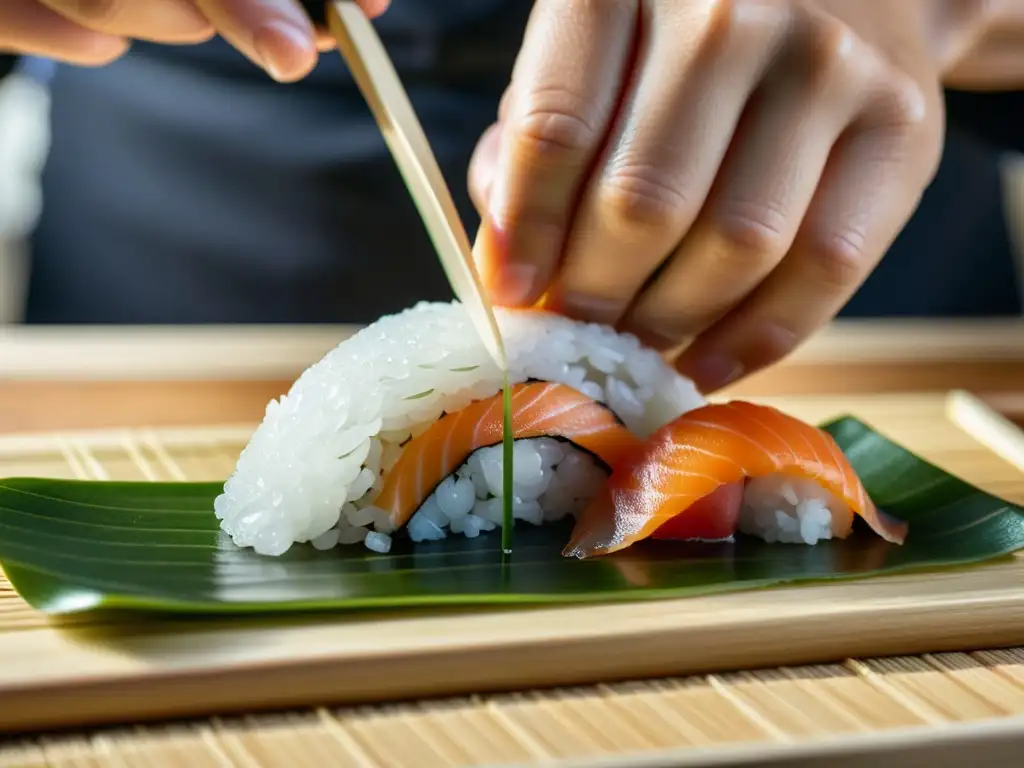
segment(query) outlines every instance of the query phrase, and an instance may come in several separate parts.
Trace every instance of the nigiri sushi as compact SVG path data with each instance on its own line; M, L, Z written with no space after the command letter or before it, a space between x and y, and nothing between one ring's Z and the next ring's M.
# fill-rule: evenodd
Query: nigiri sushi
M383 482L381 493L373 504L387 513L389 527L398 528L416 514L423 526L441 531L443 526L472 511L476 499L474 482L464 474L456 480L451 476L478 449L501 444L503 435L502 405L504 396L500 393L487 399L474 402L456 413L442 417L419 436L412 438ZM639 441L609 408L564 384L545 382L530 382L513 386L511 394L511 417L513 434L517 440L543 437L560 438L598 458L604 469L613 468ZM535 456L527 456L521 466L513 459L514 480L519 479L521 493L533 495L545 485L545 471L564 457L564 447L541 442L535 455L541 462L529 460ZM451 484L451 493L436 498L433 519L423 505L439 486L446 482ZM502 479L499 466L489 478L485 470L483 478L487 490L498 490ZM500 523L500 505L491 504L493 512L483 518Z
M360 543L375 551L389 551L396 531L418 541L456 535L475 536L502 523L501 395L504 378L475 331L464 306L453 303L425 303L380 319L346 340L305 371L282 399L269 403L265 417L249 441L213 507L220 524L236 545L278 557L297 544L323 548ZM543 311L500 309L495 311L506 349L514 395L514 517L537 525L578 513L608 479L610 469L656 429L706 402L692 383L632 336Z
M655 432L616 466L610 478L578 518L563 554L582 558L615 552L646 538L709 539L724 538L735 529L774 542L814 544L823 539L848 537L856 514L876 533L888 542L903 544L908 526L878 510L846 457L828 433L767 406L738 401L694 408Z

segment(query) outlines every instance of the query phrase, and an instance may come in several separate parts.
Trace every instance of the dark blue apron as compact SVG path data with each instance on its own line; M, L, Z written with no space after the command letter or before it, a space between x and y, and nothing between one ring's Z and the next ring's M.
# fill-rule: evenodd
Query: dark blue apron
M423 299L447 299L451 295L414 207L373 120L337 54L327 55L310 79L293 85L276 85L221 40L189 49L138 44L124 60L104 69L59 68L52 84L52 150L44 173L44 212L34 237L27 321L36 323L365 322ZM998 194L994 152L954 136L940 175L919 213L876 274L848 307L849 314L1001 314L1020 310ZM531 4L520 0L401 0L377 23L432 142L471 236L478 223L466 190L466 168L477 138L492 121L514 62Z

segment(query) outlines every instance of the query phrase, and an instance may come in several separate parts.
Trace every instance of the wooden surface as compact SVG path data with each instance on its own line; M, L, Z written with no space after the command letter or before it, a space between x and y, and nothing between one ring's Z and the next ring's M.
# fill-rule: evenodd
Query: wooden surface
M64 329L26 328L0 329L0 432L111 427L197 425L259 421L269 400L286 391L294 377L356 329L349 327L207 327L199 328ZM801 347L790 359L731 388L726 394L741 397L915 391L941 392L958 387L1003 402L999 405L1024 415L1024 321L988 321L943 323L846 321L833 325Z
M1024 644L1024 557L969 570L627 605L480 611L400 613L224 622L173 621L121 624L79 618L70 626L54 627L7 590L0 598L0 729L13 730L233 712L239 709L293 707L569 685L894 654L966 650ZM80 477L210 479L225 477L248 431L236 429L123 432L38 437L12 436L0 441L0 475L37 474ZM898 395L878 397L822 397L772 401L805 419L816 420L851 411L883 429L895 439L984 488L1012 500L1024 501L1024 475L946 418L948 401L943 395ZM1014 705L970 704L979 717L1021 713Z
M488 696L396 706L340 709L311 708L280 715L225 718L26 739L0 745L0 765L4 768L225 768L230 765L251 768L450 768L454 766L587 766L591 768L660 768L670 766L748 766L856 768L961 768L968 765L1017 768L1024 749L1024 648L966 654L936 654L913 658L850 660L837 664L714 675L507 696Z

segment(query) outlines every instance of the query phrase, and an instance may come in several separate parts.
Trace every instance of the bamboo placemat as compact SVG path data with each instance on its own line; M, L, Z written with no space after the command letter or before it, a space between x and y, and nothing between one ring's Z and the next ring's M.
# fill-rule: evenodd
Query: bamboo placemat
M303 765L426 766L506 764L550 764L554 761L628 755L622 765L639 765L637 754L682 749L668 764L706 764L712 758L739 764L751 743L762 758L772 749L791 760L802 744L842 746L837 737L887 734L902 729L980 723L1016 734L1024 725L1010 718L1024 716L1024 648L854 661L819 666L794 667L485 698L425 702L399 707L329 710L321 708L278 715L123 729L66 737L50 737L0 749L0 766L205 766L299 766ZM148 430L11 437L0 441L0 476L37 475L123 479L220 479L230 470L251 426L198 430ZM938 396L896 396L849 399L823 397L770 401L812 421L852 410L913 450L986 489L1017 501L1024 500L1024 476L1016 467L1012 447L1001 460L947 416L963 419L963 403L977 405L962 395L954 399ZM995 580L968 589L945 575L936 577L965 598L960 610L968 613L1004 587L987 618L996 630L1001 620L1024 616L1024 602L1005 601L1024 584L1024 559L973 573L999 573ZM17 636L27 641L58 634L0 582L0 640ZM950 631L971 626L954 612L932 615L936 649L951 647ZM772 652L768 625L763 635L747 638L748 667ZM1019 626L1001 637L1005 645L1024 644L1024 629ZM220 684L214 676L190 687L197 694ZM0 714L18 703L0 689ZM45 674L46 641L38 643L40 674ZM102 709L110 703L98 699L78 707ZM979 737L978 728L969 728L956 738ZM1004 744L994 734L986 737L985 744ZM885 738L886 750L901 741ZM276 677L276 684L288 686L287 677ZM914 744L912 729L902 741Z
M881 766L880 753L896 751L902 765L965 765L964 754L951 749L959 742L972 743L971 760L986 767L1018 765L1024 740L1024 648L959 654L847 661L840 664L731 673L607 686L357 709L315 709L274 715L122 728L84 734L49 736L0 745L1 768L63 768L147 766L154 768L293 767L412 768L494 765L548 765L582 760L587 765L741 765L803 755L835 759L872 750L871 766ZM909 762L906 747L940 747L947 755L934 755L926 762Z

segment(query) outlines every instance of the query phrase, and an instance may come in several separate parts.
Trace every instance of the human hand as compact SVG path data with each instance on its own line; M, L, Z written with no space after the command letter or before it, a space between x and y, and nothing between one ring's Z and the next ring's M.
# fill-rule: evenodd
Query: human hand
M470 169L470 190L485 222L475 247L480 271L496 302L513 306L544 305L578 319L612 324L675 356L678 368L706 391L718 389L783 357L837 313L871 271L912 214L938 165L944 133L940 75L934 52L942 45L932 1L856 2L849 0L647 0L595 1L537 0L498 122L481 138Z
M246 56L276 79L283 81L297 80L309 73L316 64L319 51L331 47L329 35L315 30L309 18L296 0L0 0L0 49L52 58L74 64L96 66L116 60L128 49L131 40L143 40L169 44L192 44L202 42L219 33ZM390 0L357 0L368 15L375 16L385 11Z

